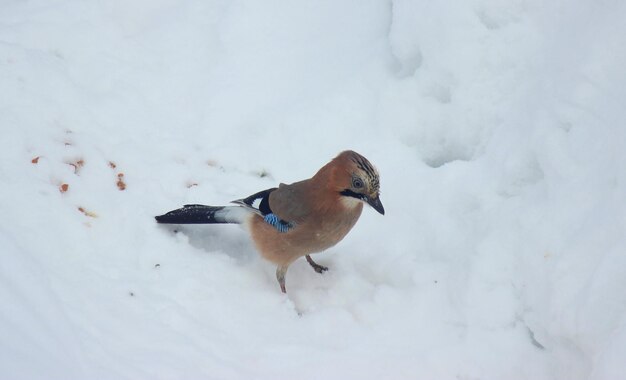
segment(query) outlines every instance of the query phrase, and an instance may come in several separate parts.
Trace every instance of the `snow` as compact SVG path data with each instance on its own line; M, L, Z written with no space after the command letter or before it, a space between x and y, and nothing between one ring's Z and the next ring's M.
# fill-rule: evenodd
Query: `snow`
M0 377L4 379L281 379L625 379L623 359L626 354L626 133L626 25L626 3L615 0L592 1L484 0L433 2L420 0L287 2L205 1L4 1L0 6L0 296ZM155 223L152 217L187 203L220 205L276 185L306 178L343 149L353 149L368 157L380 171L385 217L368 208L348 238L315 259L331 270L319 276L301 259L287 273L288 296L280 294L272 265L259 258L243 230L236 226L191 226L176 232Z

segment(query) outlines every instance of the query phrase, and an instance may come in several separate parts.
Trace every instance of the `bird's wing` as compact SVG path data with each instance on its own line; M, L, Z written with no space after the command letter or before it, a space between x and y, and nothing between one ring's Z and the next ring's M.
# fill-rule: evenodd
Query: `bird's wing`
M233 201L231 203L237 204L263 217L267 215L272 213L273 211L270 207L269 202L270 194L278 188L269 188L271 189L264 190L254 194L246 198Z
M269 194L269 205L273 213L285 221L298 223L304 220L309 214L311 209L310 204L310 200L307 194L307 184L305 180L288 185L281 183L277 189Z

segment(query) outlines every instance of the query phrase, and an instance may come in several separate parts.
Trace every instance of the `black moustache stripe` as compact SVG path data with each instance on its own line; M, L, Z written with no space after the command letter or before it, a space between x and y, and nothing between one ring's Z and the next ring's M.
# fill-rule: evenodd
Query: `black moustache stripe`
M357 193L349 189L346 189L340 192L341 195L355 198L361 200L363 199L363 195Z

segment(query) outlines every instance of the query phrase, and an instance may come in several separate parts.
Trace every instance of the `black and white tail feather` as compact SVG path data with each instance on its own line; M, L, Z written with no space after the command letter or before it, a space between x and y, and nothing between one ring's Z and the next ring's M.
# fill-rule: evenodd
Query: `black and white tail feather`
M238 206L211 206L195 204L185 205L183 207L155 217L156 221L163 224L243 224L251 212L259 215L264 218L273 216L272 211L269 206L269 195L277 188L272 188L257 193L243 199L231 201Z

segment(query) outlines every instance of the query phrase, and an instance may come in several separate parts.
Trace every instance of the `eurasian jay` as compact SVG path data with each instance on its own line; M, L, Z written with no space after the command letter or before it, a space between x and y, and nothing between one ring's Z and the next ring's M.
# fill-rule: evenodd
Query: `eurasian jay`
M208 224L223 223L242 224L246 226L257 249L264 258L277 265L276 276L282 292L286 294L285 277L289 265L303 255L316 272L321 273L329 269L314 262L310 255L323 251L335 245L343 239L352 228L360 217L365 202L384 216L384 209L379 197L379 174L375 167L363 156L350 150L341 153L318 171L312 178L290 184L281 184L276 188L271 188L232 202L235 206L211 206L192 204L156 217L157 223L174 224Z

